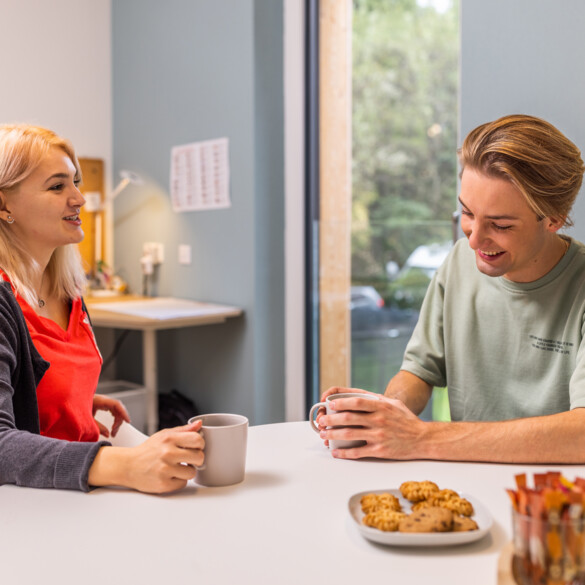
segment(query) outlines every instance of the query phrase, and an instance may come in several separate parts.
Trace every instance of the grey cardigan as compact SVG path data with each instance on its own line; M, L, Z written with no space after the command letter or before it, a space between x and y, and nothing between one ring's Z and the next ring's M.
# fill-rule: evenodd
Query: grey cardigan
M89 492L88 477L89 470L100 447L110 443L104 441L94 443L72 442L44 437L39 434L39 419L36 392L36 387L50 365L40 355L34 346L22 312L8 282L2 281L0 285L0 484L13 484L30 487L45 488L76 489Z

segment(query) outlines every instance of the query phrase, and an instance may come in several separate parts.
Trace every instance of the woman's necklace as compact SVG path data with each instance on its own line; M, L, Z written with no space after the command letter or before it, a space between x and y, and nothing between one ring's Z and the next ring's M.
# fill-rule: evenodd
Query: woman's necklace
M43 284L44 278L44 271L42 277L40 286L39 290L39 294L37 296L37 300L39 308L43 308L45 306L45 302L41 297Z

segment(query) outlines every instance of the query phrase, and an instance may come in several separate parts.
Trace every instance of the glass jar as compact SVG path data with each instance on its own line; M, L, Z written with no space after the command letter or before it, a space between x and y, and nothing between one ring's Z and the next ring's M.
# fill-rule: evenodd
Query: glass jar
M524 515L512 510L514 554L512 564L512 570L515 581L520 585L585 585L585 521L580 508L570 509L562 517L552 509L546 519Z

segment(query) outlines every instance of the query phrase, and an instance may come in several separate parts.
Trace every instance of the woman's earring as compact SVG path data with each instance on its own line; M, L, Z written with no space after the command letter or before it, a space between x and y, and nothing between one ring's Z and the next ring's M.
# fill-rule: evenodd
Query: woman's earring
M15 220L14 219L11 215L8 215L6 220L8 224L13 224Z

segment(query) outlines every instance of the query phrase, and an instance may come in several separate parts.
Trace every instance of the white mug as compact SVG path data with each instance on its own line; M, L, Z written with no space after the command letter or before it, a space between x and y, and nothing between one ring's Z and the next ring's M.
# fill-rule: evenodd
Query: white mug
M189 419L189 423L202 420L201 432L205 441L205 459L203 465L197 468L195 482L200 485L207 486L225 486L239 483L244 480L245 472L248 420L245 416L234 414L218 413L195 416Z
M379 395L359 393L339 393L328 396L325 401L314 404L310 409L309 420L311 426L315 432L319 433L321 431L313 417L316 411L320 408L324 407L327 414L331 414L344 411L336 411L331 408L330 402L336 400L356 397L371 400L379 400ZM364 446L366 442L361 440L329 440L329 446L334 449L341 448L348 448ZM344 428L342 427L333 427L336 428Z

